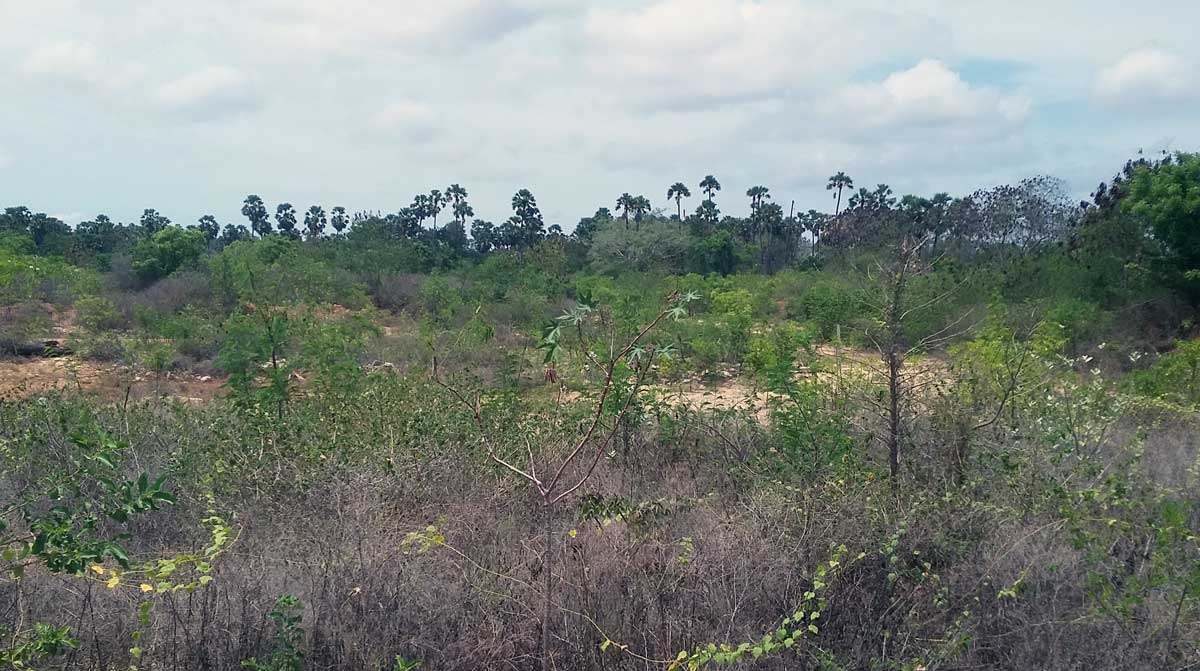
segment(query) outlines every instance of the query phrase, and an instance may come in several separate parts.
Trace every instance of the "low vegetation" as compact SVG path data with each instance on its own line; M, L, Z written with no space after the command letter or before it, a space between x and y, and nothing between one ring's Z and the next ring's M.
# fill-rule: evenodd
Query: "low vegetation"
M503 223L478 220L461 185L420 195L394 215L352 212L244 199L245 224L177 226L153 209L129 225L98 216L75 227L16 206L0 215L0 375L53 360L59 385L46 372L0 388L0 666L23 669L703 669L1189 669L1200 665L1200 359L1195 322L1200 295L1200 156L1181 154L1131 162L1081 205L1054 180L1042 177L966 195L894 196L886 185L860 189L842 172L828 181L834 212L785 212L765 186L749 190L750 216L722 216L717 178L670 185L663 208L628 192L566 232L544 222L532 192L519 190Z

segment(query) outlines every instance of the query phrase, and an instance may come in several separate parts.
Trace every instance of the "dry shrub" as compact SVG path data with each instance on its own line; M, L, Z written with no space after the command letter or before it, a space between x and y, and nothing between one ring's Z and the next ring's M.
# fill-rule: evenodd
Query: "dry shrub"
M668 432L651 417L603 462L582 494L643 504L638 514L584 519L578 506L562 509L554 524L562 550L555 575L552 651L555 669L662 669L657 665L600 646L607 637L648 658L667 659L700 643L754 641L775 628L813 586L813 570L843 544L848 547L846 567L830 584L815 643L847 670L901 665L961 632L971 637L941 668L1161 669L1173 604L1154 597L1129 621L1098 613L1087 597L1087 567L1058 518L1037 513L1015 518L997 506L966 504L957 490L912 491L899 501L883 482L860 474L779 485L749 475L756 457L770 457L770 442L747 438L737 458L699 420ZM538 669L541 580L544 575L539 501L520 482L475 457L464 443L441 451L367 450L360 462L333 455L310 464L276 461L307 448L285 435L276 455L241 437L247 466L264 472L255 482L233 478L219 483L216 509L236 512L237 542L217 563L214 582L201 590L154 598L152 625L142 630L143 669L231 669L248 657L269 658L274 630L268 615L278 595L293 594L303 602L308 669L387 669L397 655L422 661L428 669ZM71 623L83 642L68 661L71 668L126 667L139 593L106 591L101 585L34 575L21 586L25 617ZM130 428L143 464L154 469L220 442L232 419L150 409L134 417ZM180 482L183 505L136 528L137 556L155 556L202 543L194 523L211 505L190 482ZM418 409L391 407L379 416L379 442L414 439ZM753 669L818 668L816 647L761 659ZM408 534L433 524L450 548L407 543ZM0 622L15 621L14 586L7 582L0 591ZM1177 634L1178 641L1195 640L1194 617Z

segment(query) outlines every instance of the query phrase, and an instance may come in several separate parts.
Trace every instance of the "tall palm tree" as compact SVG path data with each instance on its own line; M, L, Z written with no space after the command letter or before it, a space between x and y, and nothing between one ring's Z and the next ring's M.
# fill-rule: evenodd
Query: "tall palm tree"
M642 195L633 198L632 205L632 210L634 214L634 218L636 225L634 230L640 230L640 222L645 214L649 213L652 208L650 201Z
M782 207L775 203L764 204L760 202L755 208L750 220L752 233L757 237L760 250L760 268L765 272L769 271L769 249L771 240L779 235L783 231L784 221ZM760 195L768 197L764 194Z
M629 217L636 203L635 198L626 191L616 200L616 210L621 213L625 223L625 227L628 231L629 225Z
M849 198L848 205L848 209L855 209L859 210L871 207L874 201L874 193L864 187L860 187L856 193Z
M465 224L467 217L473 216L473 210L467 203L467 198L468 194L465 188L458 184L454 183L447 187L444 196L446 203L452 206L453 215L456 221L461 224Z
M531 216L541 216L534 196L528 189L521 189L514 194L511 202L512 208L517 215L523 218L528 218Z
M306 213L304 222L308 240L319 238L323 233L327 222L326 215L324 209L318 205L312 205Z
M334 229L336 233L340 235L345 228L347 227L348 221L345 208L341 206L336 206L331 211L330 224Z
M515 193L511 202L514 215L510 220L517 226L517 240L522 248L531 247L544 237L544 223L543 218L534 196L529 190L523 188Z
M430 196L423 194L417 194L414 198L413 202L410 206L411 214L415 218L418 228L422 225L424 220L429 216L431 208Z
M813 240L812 246L810 252L810 256L815 256L817 253L822 233L823 225L828 215L820 212L814 209L810 209L807 214L807 230L811 233Z
M437 215L442 210L444 205L448 202L448 198L437 189L430 190L428 201L428 210L432 218L432 226L435 231L437 228Z
M751 211L757 210L761 206L764 199L769 199L770 197L768 188L764 186L754 186L747 190L746 194L751 200Z
M712 175L707 175L699 184L701 191L706 194L707 200L712 201L716 192L721 191L721 186L718 180Z
M840 212L840 204L842 197L842 190L848 188L853 188L853 180L843 172L839 171L834 175L829 178L826 187L827 190L836 190L836 195L835 218Z
M279 231L288 237L294 237L297 221L296 213L293 206L289 203L280 203L277 207L275 217Z
M879 183L872 194L872 198L873 204L876 209L884 210L889 209L897 202L893 195L893 190L887 184Z
M240 212L249 220L250 226L250 230L262 237L264 237L272 232L272 227L269 215L265 205L260 196L252 194L247 196L244 201Z
M667 190L667 200L674 199L677 205L677 216L681 222L682 220L681 199L685 197L691 197L691 193L687 186L680 182L676 182Z

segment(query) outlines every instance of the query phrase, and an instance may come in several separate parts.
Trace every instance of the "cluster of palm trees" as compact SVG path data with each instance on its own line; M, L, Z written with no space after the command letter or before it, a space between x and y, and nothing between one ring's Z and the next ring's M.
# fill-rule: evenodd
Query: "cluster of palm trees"
M640 229L640 222L644 215L650 212L652 208L650 201L642 195L633 196L627 192L618 197L616 204L616 209L621 215L624 221L626 229L628 230L631 214L636 224L636 227Z
M651 203L643 196L633 196L626 191L617 199L616 206L627 225L631 214L637 219L651 210ZM834 191L836 200L834 216L840 215L843 191L853 188L853 179L840 170L828 179L826 189ZM681 200L692 197L692 193L684 182L676 182L667 189L666 196L668 201L674 200L677 208L676 217L682 221L684 217ZM746 196L750 198L751 213L757 211L770 197L770 188L756 184L747 190ZM700 190L705 196L706 202L711 203L715 202L715 196L722 188L720 182L712 175L706 175L699 183ZM881 197L885 199L891 194L890 188L881 184L875 193L863 189L857 194L851 197L850 203L852 207L871 202L871 198L878 197L882 188L886 193Z
M444 192L438 189L433 189L427 194L419 194L415 196L413 201L408 207L401 210L401 215L415 220L420 227L426 219L430 219L435 230L437 229L437 217L445 209L449 207L454 220L457 224L465 229L466 223L469 218L474 216L474 211L467 200L468 194L465 188L455 182L447 187Z
M757 243L761 251L761 263L765 268L772 264L771 247L782 241L788 242L787 248L796 248L806 233L811 241L810 254L817 255L823 233L830 222L840 220L844 214L853 214L855 219L897 214L908 226L932 233L936 242L945 232L948 211L953 200L947 193L939 193L930 198L907 195L898 202L890 186L880 183L873 189L860 188L845 200L846 208L843 212L844 194L854 189L854 180L842 170L827 178L826 190L831 192L835 202L834 214L830 215L814 209L799 213L789 212L785 218L781 206L771 202L770 188L759 185L751 186L745 193L750 200L751 215L739 223L741 236ZM720 181L708 174L699 185L706 198L692 215L711 228L719 222L720 212L715 203L715 196L721 189ZM678 219L683 220L682 199L692 195L683 182L675 182L667 191L667 199L676 201ZM618 208L628 210L625 206L637 200L630 201L627 193L618 200Z
M303 228L299 228L297 212L291 203L284 202L277 205L274 217L275 221L273 226L265 204L260 196L252 194L246 197L240 210L250 223L248 230L245 226L226 226L222 237L233 239L247 239L253 234L264 237L277 231L282 235L296 239L302 236L310 240L317 239L324 236L327 225L331 225L337 234L341 234L349 224L350 220L344 207L340 206L334 207L327 216L325 209L319 205L311 205L304 214ZM210 240L215 238L220 227L213 215L205 215L200 218L198 227Z
M815 210L783 213L783 208L773 201L769 187L753 185L744 193L750 202L750 216L743 219L723 218L714 198L723 189L719 180L710 173L697 183L704 199L690 216L685 216L683 201L693 196L690 187L679 180L666 189L667 202L674 201L676 222L688 222L696 235L708 235L721 226L760 248L761 264L766 268L794 255L807 235L811 255L816 255L827 229L835 231L860 225L847 220L897 215L940 236L944 231L941 223L952 199L942 192L930 198L906 196L898 201L888 184L854 190L854 179L841 170L827 178L826 190L831 192L836 204L832 215ZM355 218L378 220L399 237L415 238L429 233L439 240L452 238L465 245L468 232L480 251L499 248L527 248L548 235L535 199L528 189L520 189L512 198L513 216L497 226L475 217L466 189L456 182L443 189L435 189L414 196L412 203L392 215ZM302 225L298 211L288 202L277 205L273 223L261 198L252 194L243 202L242 213L249 221L250 227L227 227L227 233L264 236L277 231L288 237L314 239L322 237L328 224L340 235L350 223L344 208L334 207L329 217L321 206L313 205L304 213ZM647 197L624 192L616 200L616 215L622 219L626 230L639 227L643 219L655 210ZM455 225L439 231L438 217L449 209ZM201 228L209 235L218 228L210 216L201 220ZM548 234L561 234L561 229L554 227ZM425 222L432 222L432 230L426 229Z
M561 236L561 228L555 224L547 232L543 217L534 195L527 189L521 189L512 196L511 205L514 214L497 227L489 221L478 219L474 220L471 226L471 236L475 250L481 253L485 253L493 249L503 249L524 250L534 246L540 241L546 238L548 233L552 236Z
M789 212L785 218L781 205L771 202L770 188L756 184L745 192L750 201L751 214L747 219L731 220L732 231L760 248L761 262L764 268L773 264L781 254L777 251L798 249L805 234L812 236L811 254L815 254L823 228L831 217L816 210L798 213ZM721 220L721 212L714 199L722 187L720 181L710 173L697 184L705 199L688 218L684 215L683 200L692 196L690 188L681 180L671 184L666 191L667 202L673 201L676 206L675 220L692 222L694 233L704 235L716 229ZM626 229L639 229L642 219L654 209L651 203L645 196L625 192L616 199L616 213L623 221ZM841 212L843 191L853 188L853 179L840 171L828 179L827 189L835 192L835 216ZM854 196L852 205L859 206L859 198Z

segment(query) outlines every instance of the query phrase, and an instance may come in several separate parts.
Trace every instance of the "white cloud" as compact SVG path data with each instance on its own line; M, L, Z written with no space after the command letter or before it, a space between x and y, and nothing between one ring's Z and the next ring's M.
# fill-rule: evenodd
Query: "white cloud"
M1126 105L1135 106L1182 102L1200 99L1200 76L1195 65L1172 53L1158 48L1144 48L1127 53L1115 63L1100 70L1094 82L1093 93L1095 99L1105 104L1117 106Z
M30 47L19 61L17 70L31 80L59 87L70 85L110 93L118 91L141 79L147 69L144 65L131 61L110 58L91 42L67 39L40 43Z
M257 39L263 40L268 47L256 55L266 60L321 59L342 54L375 55L383 48L397 47L412 50L421 55L434 48L451 53L473 47L478 40L493 40L536 19L539 11L554 5L546 0L440 0L436 2L381 3L374 0L344 0L334 3L327 0L259 0L255 2L239 2L236 7L249 17Z
M155 100L164 107L176 110L196 110L216 105L237 107L249 101L250 97L248 77L239 70L225 66L211 65L160 85L154 92Z
M48 77L60 80L96 83L104 77L97 50L90 43L71 41L60 41L40 45L30 51L20 66L21 71L28 75Z
M839 119L844 127L870 133L874 131L893 132L915 129L925 129L962 136L1003 134L1024 121L1030 115L1031 101L1025 94L1001 92L990 88L973 87L958 74L938 60L923 60L912 68L892 73L881 81L847 85L822 106L825 115L831 119Z
M713 172L726 184L730 211L744 211L746 203L735 195L758 182L806 207L825 205L824 176L845 169L869 185L884 180L902 189L964 190L1037 171L1102 179L1131 152L1166 134L1188 150L1200 139L1200 116L1158 114L1149 130L1142 115L1101 115L1093 104L1138 93L1149 100L1178 99L1185 76L1146 76L1147 66L1116 65L1127 47L1151 40L1167 53L1165 73L1200 62L1200 43L1192 38L1200 7L1194 0L1164 0L1159 12L1147 12L1123 0L1095 0L1082 14L1073 3L918 0L902 3L867 0L445 0L433 3L307 0L212 0L206 3L89 3L78 0L0 0L0 76L17 105L0 105L0 129L20 129L20 142L0 132L9 159L4 185L44 211L105 211L136 220L146 191L128 185L153 182L157 207L184 221L212 210L224 220L238 218L241 199L249 189L270 197L393 211L412 193L458 181L468 187L479 216L501 220L515 188L528 187L567 223L626 190L660 198L666 184ZM13 167L33 145L45 160ZM89 171L100 160L112 170ZM261 114L238 113L261 104ZM246 158L231 166L231 151Z
M373 118L373 126L384 133L396 136L409 141L422 142L430 140L437 134L441 124L433 109L424 103L406 102L393 102L380 109Z
M947 40L933 21L919 15L898 15L866 9L842 9L787 0L662 0L638 9L598 9L587 15L583 32L586 69L609 82L614 93L636 99L648 97L656 104L679 106L758 97L784 97L803 93L885 58L888 52L918 47L933 53Z

